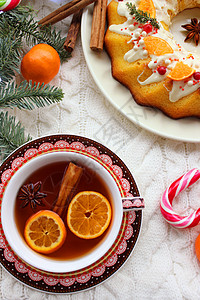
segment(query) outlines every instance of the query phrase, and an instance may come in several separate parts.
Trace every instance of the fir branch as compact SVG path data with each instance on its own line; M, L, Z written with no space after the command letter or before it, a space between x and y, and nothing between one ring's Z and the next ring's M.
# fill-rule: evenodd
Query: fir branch
M8 116L8 112L4 113L5 112L0 112L0 129L1 127L0 134L0 158L1 158L5 159L10 153L23 144L31 140L30 134L26 138L25 135L25 130L20 123L21 122L16 122L16 118L12 116Z
M29 18L30 14L33 14L33 9L27 6L18 6L17 9L15 9L5 12L1 12L0 17L0 37L5 36L11 31L15 30L16 28L18 29L19 24L25 20L26 20Z
M31 110L37 107L44 107L44 106L59 102L63 99L64 95L61 88L56 87L42 84L41 86L36 84L32 85L32 82L23 81L20 85L17 85L13 82L8 84L6 88L4 86L0 86L0 108L11 108L16 107L20 109L24 109Z
M38 42L42 43L46 43L55 48L56 51L58 52L62 63L66 61L71 57L71 53L70 53L64 49L64 45L65 41L66 38L62 38L61 36L61 32L60 31L58 32L54 27L53 29L50 25L48 26L42 26L44 27L40 28L38 38L37 37Z
M0 46L1 44L0 51L0 85L4 85L10 80L14 77L15 73L14 71L20 72L19 71L19 66L21 55L21 50L20 52L21 46L21 39L19 38L15 38L17 39L13 40L13 32L9 32L9 34L5 37L0 38Z
M40 43L46 43L50 45L55 48L55 49L59 54L61 61L62 62L66 61L72 55L64 50L64 46L65 38L61 38L61 31L57 32L55 28L52 29L50 26L40 28L37 21L33 18L35 17L34 11L29 8L31 7L25 6L19 6L14 9L10 11L0 14L0 37L5 36L11 31L16 33L13 35L19 38L24 38L27 44L31 46Z
M63 97L63 93L61 89L56 87L52 87L49 85L34 85L25 81L18 85L12 82L16 71L19 72L19 68L21 57L22 44L23 40L30 46L40 43L46 43L54 47L59 54L62 62L68 59L70 55L63 47L65 39L61 37L60 32L56 32L56 30L49 27L40 28L34 18L34 12L30 7L19 6L16 8L7 12L0 12L0 108L16 107L20 109L26 109L31 110L37 107L43 107L61 101ZM7 111L6 113L0 112L0 159L6 157L11 152L24 143L30 140L30 135L26 138L24 133L25 131L20 122L16 123L15 117L9 117Z
M136 6L131 3L127 2L126 4L129 10L130 10L130 14L135 16L136 21L140 22L140 23L144 24L148 22L150 22L150 24L154 27L158 29L160 28L159 24L156 19L157 18L151 18L149 13L148 15L147 12L144 12L140 10L137 10Z

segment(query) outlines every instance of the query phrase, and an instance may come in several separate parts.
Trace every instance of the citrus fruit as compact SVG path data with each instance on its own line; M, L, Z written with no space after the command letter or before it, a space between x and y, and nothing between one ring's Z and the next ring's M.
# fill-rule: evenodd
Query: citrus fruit
M161 21L160 23L161 23L164 29L164 30L169 31L169 27L166 23L165 25L165 22Z
M72 200L69 205L67 216L67 223L70 230L77 236L84 239L90 239L95 238L101 235L108 228L111 218L111 207L109 201L101 194L97 192L89 191L85 191L77 194Z
M27 243L31 248L37 252L47 254L51 253L59 249L63 244L65 240L66 236L66 229L64 223L57 213L52 212L54 211L46 210L41 210L30 217L27 221L25 225L24 236Z
M59 55L55 49L49 45L45 44L38 44L33 47L23 58L21 64L21 72L24 78L28 81L32 80L32 82L38 83L42 84L42 83L46 84L50 82L57 74L59 72L60 64L60 59Z
M195 71L195 70L182 62L177 62L175 66L167 76L168 77L173 80L176 81L183 80L191 76Z
M151 18L155 18L156 14L155 8L152 0L141 0L139 5L138 9L144 12L147 12L150 16Z
M158 37L148 36L144 38L144 41L146 49L149 53L157 56L163 55L169 53L173 53L173 50L169 44L164 40Z
M196 239L195 244L195 252L198 259L200 262L200 234L199 234Z

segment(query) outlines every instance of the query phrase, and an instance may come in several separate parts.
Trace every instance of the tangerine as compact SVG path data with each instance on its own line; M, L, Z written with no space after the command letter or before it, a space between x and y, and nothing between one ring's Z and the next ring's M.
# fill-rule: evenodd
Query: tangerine
M139 5L138 9L144 12L147 12L150 16L151 18L155 18L156 14L156 13L153 1L151 0L141 0Z
M59 249L63 244L66 238L66 228L62 220L59 215L52 211L48 210L42 210L29 217L25 225L24 234L25 239L28 245L34 250L39 253L48 254L53 252Z
M195 71L195 70L182 62L177 62L175 66L167 76L169 78L175 81L178 81L183 80L191 76Z
M85 191L77 194L72 200L69 205L67 216L67 223L70 230L77 236L84 239L92 239L102 235L104 231L108 228L111 218L111 207L109 201L101 194L97 192L89 191Z
M199 234L196 239L195 244L195 252L198 259L200 262L200 234Z
M145 48L146 46L146 48L150 55L151 54L158 56L163 55L169 53L173 53L173 50L171 46L164 40L158 37L150 36L148 36L144 38Z
M60 59L59 55L55 49L51 46L47 44L36 44L23 58L21 64L21 72L23 76L27 81L31 81L33 82L42 84L42 83L46 84L50 82L57 74L59 72L60 64Z

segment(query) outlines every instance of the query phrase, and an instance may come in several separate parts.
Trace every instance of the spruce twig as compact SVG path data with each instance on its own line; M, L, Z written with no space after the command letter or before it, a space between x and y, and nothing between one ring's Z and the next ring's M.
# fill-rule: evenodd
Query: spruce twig
M61 38L61 32L56 30L55 28L51 28L51 26L40 28L37 21L35 21L34 15L34 11L30 7L26 6L19 6L14 9L6 12L0 15L0 37L5 37L10 31L15 32L15 37L21 38L25 39L26 44L30 46L40 43L46 43L50 45L55 48L55 49L59 54L61 61L62 62L66 61L72 55L64 50L64 46L65 38Z
M39 31L39 34L37 38L39 43L46 43L55 48L56 51L58 52L62 63L66 61L71 57L71 53L70 53L64 49L64 45L65 41L66 38L62 38L61 36L61 32L57 32L56 29L51 27L51 25L47 26L43 26Z
M0 51L0 85L4 85L10 80L14 77L15 73L14 71L19 72L19 66L21 54L21 39L19 38L13 39L13 32L11 32L5 37L0 38L0 46L1 44Z
M148 15L147 12L144 12L140 10L137 10L136 6L131 3L127 2L126 4L129 10L130 10L130 14L135 16L136 21L140 22L140 23L144 24L148 22L150 22L150 24L154 27L158 29L160 28L159 24L156 19L157 18L151 18L149 13Z
M30 46L40 43L46 43L54 47L60 56L61 62L65 61L71 56L68 52L64 50L63 46L66 38L62 38L60 32L56 32L56 30L49 27L40 28L34 18L34 12L30 7L18 6L18 7L8 12L0 13L0 108L12 108L16 107L20 109L26 109L31 110L37 107L43 107L61 101L63 97L62 89L48 85L37 85L24 81L18 86L14 81L15 72L19 72L22 50L23 40ZM31 139L30 134L25 138L25 130L21 123L16 121L15 117L9 117L7 112L0 112L0 161L2 157L3 159L18 147Z
M12 116L8 116L8 112L4 113L5 112L0 112L0 129L1 127L0 134L0 159L5 159L10 153L23 144L31 140L30 134L26 138L25 135L25 129L21 125L19 122L16 122L16 118Z
M31 110L37 107L44 107L44 106L59 102L63 99L63 93L61 88L56 87L42 84L41 86L36 84L32 85L32 82L23 81L20 85L17 85L13 82L8 84L6 88L4 86L0 86L0 108L11 108L16 107L20 109L24 109Z

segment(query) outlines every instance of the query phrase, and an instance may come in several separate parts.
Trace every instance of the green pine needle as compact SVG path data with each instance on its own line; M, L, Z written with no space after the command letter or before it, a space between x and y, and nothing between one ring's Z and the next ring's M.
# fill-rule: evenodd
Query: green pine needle
M5 112L0 112L0 129L1 127L0 134L0 158L5 159L10 153L23 144L31 140L31 138L29 134L26 138L25 135L25 131L24 127L22 127L20 123L16 121L15 117L11 116L8 116L8 112L4 113Z
M71 57L71 53L70 53L64 49L64 45L66 38L62 38L61 36L61 32L60 31L58 32L54 27L53 29L50 25L48 26L44 26L39 30L39 34L37 38L38 42L42 43L46 43L55 48L56 51L58 52L62 63L66 61Z
M144 24L148 22L150 22L150 24L154 27L158 29L160 28L159 24L156 19L157 18L151 18L149 13L148 15L147 13L140 10L137 10L136 6L131 3L127 2L126 4L129 10L130 10L130 14L135 16L136 21L140 22L140 23Z
M44 107L44 106L59 102L63 99L64 95L61 88L56 87L48 85L39 85L33 84L30 82L24 81L19 85L17 85L13 82L8 84L6 88L0 85L0 108L11 108L16 107L20 109L24 109L31 110L35 108Z
M11 32L5 37L0 38L0 85L5 84L14 77L15 73L15 71L19 72L19 68L21 53L20 49L21 49L21 38L13 39L13 33Z
M30 7L26 6L19 6L14 9L10 11L6 12L0 14L0 37L5 37L10 31L15 32L13 36L25 39L26 43L31 46L40 43L45 43L50 45L55 48L59 55L62 62L67 61L71 54L64 49L64 45L65 39L61 37L61 33L59 30L58 33L54 27L52 30L51 26L44 27L40 28L37 21L35 21L35 13Z
M33 14L33 9L27 6L18 6L18 7L12 10L5 12L1 12L0 15L0 26L1 30L0 31L0 35L1 37L6 35L6 34L10 32L11 28L14 29L18 28L19 24L25 20L29 19L30 14Z
M66 61L71 56L68 52L64 50L64 45L65 39L61 37L61 33L50 27L46 27L40 28L34 18L36 13L30 7L24 6L18 6L18 7L7 12L0 12L0 108L3 109L16 107L20 109L26 109L31 110L37 107L43 107L50 104L57 103L63 99L63 93L61 88L48 85L34 85L25 81L18 85L14 82L15 71L19 73L23 41L30 46L40 43L45 43L51 45L58 53L62 62ZM18 147L31 139L29 135L25 138L25 130L20 122L16 122L15 117L8 116L8 112L0 112L0 160L3 159Z

